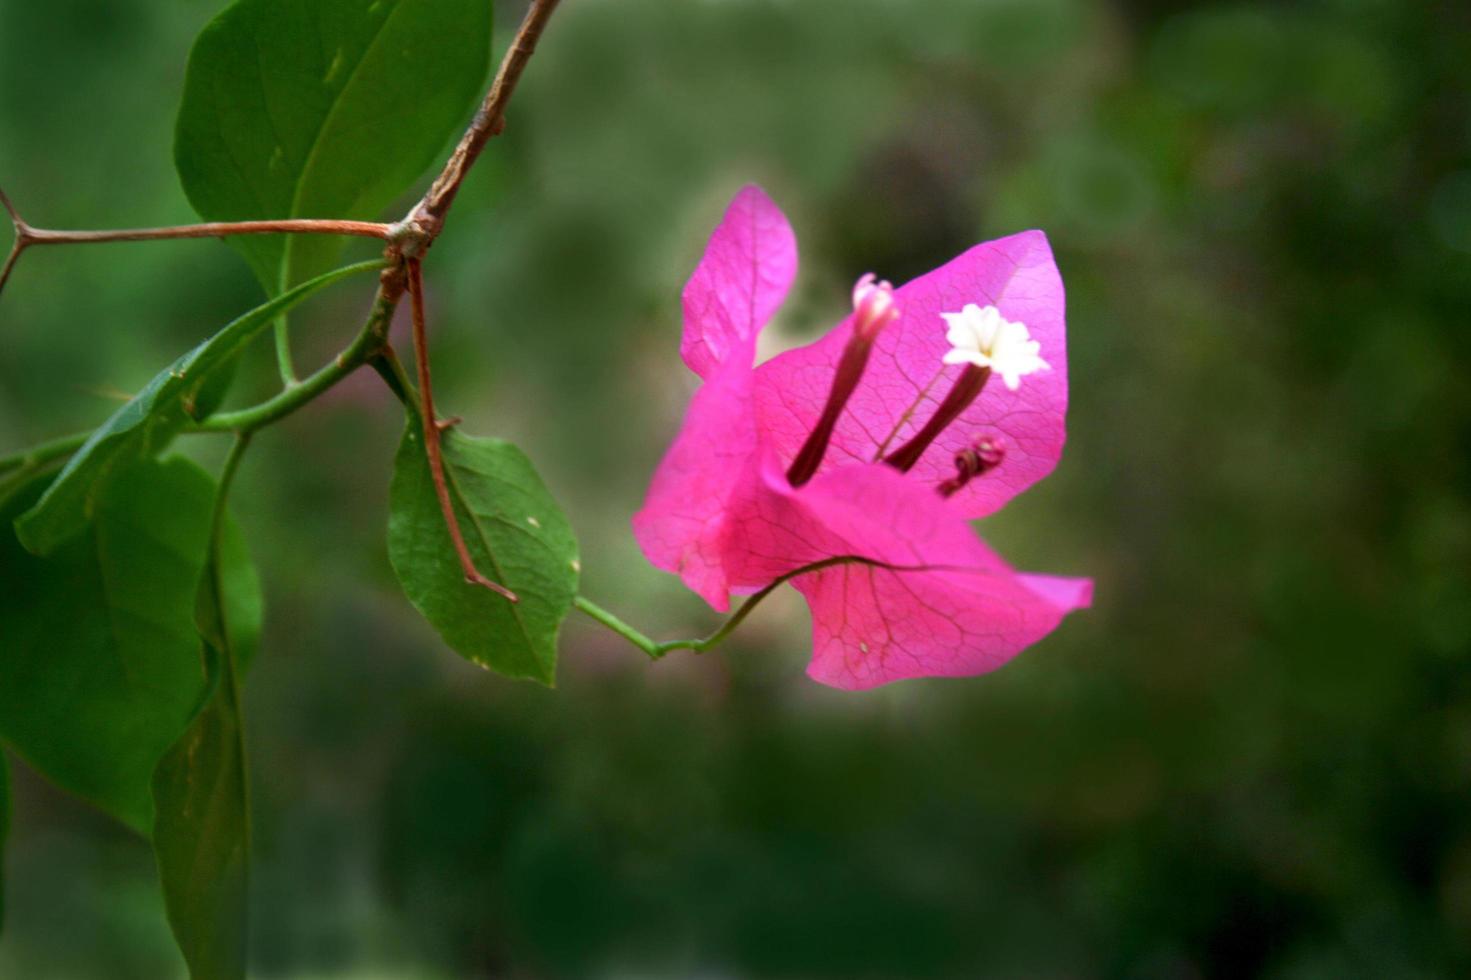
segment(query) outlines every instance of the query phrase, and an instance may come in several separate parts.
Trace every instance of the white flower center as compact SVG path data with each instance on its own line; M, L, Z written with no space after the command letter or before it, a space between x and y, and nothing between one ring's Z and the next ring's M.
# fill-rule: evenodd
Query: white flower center
M959 313L940 313L947 325L946 339L952 349L943 356L944 364L971 364L981 367L988 367L1002 378L1008 389L1017 391L1021 377L1051 368L1039 355L1041 343L1031 339L1026 324L1006 320L994 304L982 308L970 302Z

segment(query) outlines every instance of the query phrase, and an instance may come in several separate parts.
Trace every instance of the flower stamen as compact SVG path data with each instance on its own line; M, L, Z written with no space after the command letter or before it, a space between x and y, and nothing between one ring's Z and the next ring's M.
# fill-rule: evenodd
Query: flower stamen
M883 459L904 473L912 468L936 437L975 401L993 372L1001 376L1008 389L1016 391L1022 377L1051 367L1039 356L1040 342L1032 340L1026 324L1007 320L993 304L983 308L968 302L959 313L940 313L947 326L946 339L952 348L941 357L945 365L966 365L954 386L926 425L904 445Z
M990 367L980 367L970 363L965 368L950 391L925 426L901 447L886 457L883 461L903 472L908 472L937 437L978 398L992 372Z
M853 331L840 357L830 392L819 420L794 459L786 474L792 487L800 487L811 479L821 464L837 422L863 375L875 340L884 327L899 317L899 310L895 307L892 284L877 280L872 272L858 279L853 291L854 317Z
M939 484L938 490L941 496L948 498L968 484L972 479L998 467L1005 458L1005 445L1001 437L985 436L955 455L954 461L957 475Z

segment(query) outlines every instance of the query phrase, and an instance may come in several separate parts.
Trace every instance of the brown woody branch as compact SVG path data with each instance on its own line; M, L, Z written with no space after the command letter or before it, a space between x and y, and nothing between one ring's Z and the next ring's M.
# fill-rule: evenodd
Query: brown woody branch
M42 229L26 226L22 234L28 245L44 245L225 237L239 235L284 234L318 234L369 237L385 240L390 238L392 226L387 223L328 219L284 219L231 222L217 222L152 228L91 231L73 231Z
M441 172L424 196L406 218L404 224L418 228L426 238L424 248L439 234L446 214L470 169L490 139L504 130L506 107L546 25L560 0L533 0L475 117Z
M394 233L394 226L381 222L329 219L293 219L203 223L149 228L106 230L60 230L36 228L21 217L4 191L0 189L0 201L14 226L15 241L0 274L0 291L23 251L33 246L227 237L235 235L288 234L321 234L367 237L390 240Z
M69 231L35 228L24 221L1 189L0 202L13 224L16 239L0 270L1 292L22 253L31 246L220 237L257 234L327 234L372 237L388 241L390 255L419 258L440 232L445 217L463 181L490 138L504 130L505 109L549 19L561 0L533 0L474 119L434 183L402 222L395 224L337 219L291 219L206 223L138 229ZM380 294L380 299L396 300L401 287Z

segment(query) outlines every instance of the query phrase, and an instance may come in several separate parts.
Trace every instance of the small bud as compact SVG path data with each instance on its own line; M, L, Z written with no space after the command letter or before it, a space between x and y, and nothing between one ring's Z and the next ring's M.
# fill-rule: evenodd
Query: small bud
M855 317L854 332L863 339L871 341L886 326L899 316L899 311L895 305L892 285L887 281L877 280L875 274L870 272L861 277L854 286L852 294Z
M1006 452L1004 440L998 436L986 436L978 440L968 452L974 457L976 468L976 476L995 468L1004 460Z

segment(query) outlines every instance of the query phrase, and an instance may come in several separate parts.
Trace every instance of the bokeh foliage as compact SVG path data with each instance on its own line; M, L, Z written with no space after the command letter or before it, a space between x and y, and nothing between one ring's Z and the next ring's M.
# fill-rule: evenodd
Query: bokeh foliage
M566 0L512 108L507 133L470 180L433 255L430 299L444 410L529 448L580 535L586 592L658 635L696 634L713 618L637 555L626 525L692 387L677 359L677 293L724 201L741 182L759 179L794 218L805 264L783 324L796 342L840 316L850 281L868 268L898 281L981 239L1031 226L1048 230L1070 292L1071 442L1059 473L980 527L1017 564L1097 577L1099 606L999 673L979 681L913 682L855 697L805 682L806 620L798 602L766 606L722 653L649 665L615 638L575 621L563 634L559 691L497 680L450 656L396 590L383 538L389 473L402 415L370 376L257 440L232 502L267 584L267 627L246 700L257 808L255 961L262 975L940 977L1449 976L1471 970L1471 472L1471 392L1459 367L1471 354L1471 13L1455 4L1344 0L1267 4L1081 0ZM65 228L190 220L170 162L171 127L189 44L215 2L0 2L0 179L34 221ZM224 246L187 242L32 252L0 304L0 444L7 449L97 423L165 363L259 300L249 270ZM15 765L0 975L153 977L178 972L146 846ZM341 289L296 315L303 365L340 347L367 310ZM272 359L263 348L242 366L236 398L268 393Z

